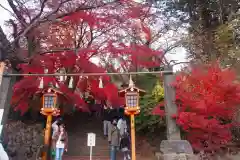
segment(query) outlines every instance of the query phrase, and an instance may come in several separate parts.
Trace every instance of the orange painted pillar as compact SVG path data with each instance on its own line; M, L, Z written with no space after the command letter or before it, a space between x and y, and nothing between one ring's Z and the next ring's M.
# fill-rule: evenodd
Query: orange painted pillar
M52 119L52 115L50 114L51 115L47 115L47 119L45 131L44 143L46 147L47 151L44 151L43 155L42 160L47 160L48 156L48 151L50 147L50 139L51 133Z
M135 142L136 144L135 139L135 119L134 114L132 114L130 115L131 125L131 155L132 159L130 160L136 160L136 149Z

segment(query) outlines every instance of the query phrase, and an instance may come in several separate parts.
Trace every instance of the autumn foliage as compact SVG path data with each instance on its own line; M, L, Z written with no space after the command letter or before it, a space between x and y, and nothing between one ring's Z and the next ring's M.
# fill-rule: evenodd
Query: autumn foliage
M123 70L130 70L132 66L138 65L138 67L155 67L160 65L160 61L155 58L160 56L163 52L153 50L146 44L133 43L126 35L134 33L136 35L144 35L143 41L148 41L151 36L150 28L141 19L148 19L148 6L130 1L121 0L120 2L106 4L99 0L97 4L93 4L89 8L86 4L85 9L73 9L66 4L55 17L59 17L55 20L48 23L43 23L34 29L32 34L37 40L33 43L37 43L38 48L34 48L32 56L25 58L29 61L18 66L22 73L28 73L43 74L46 69L48 74L59 73L63 70L67 73L103 73L108 71L115 72ZM15 109L25 113L29 108L29 103L36 94L47 88L50 83L64 94L60 97L63 102L89 112L89 108L86 104L82 95L89 93L97 100L109 100L112 104L114 108L123 104L122 99L118 97L118 88L111 81L111 77L107 76L78 76L72 77L68 76L61 82L59 77L55 76L44 77L38 76L26 76L14 85L12 103ZM94 57L99 59L100 62L103 60L115 62L115 65L107 66L104 63L92 62ZM39 89L38 87L42 78L44 82L44 89ZM99 88L99 79L102 78L104 88ZM69 88L67 87L73 77L73 87ZM79 5L73 1L72 6ZM127 43L123 41L127 39Z
M232 140L231 127L235 125L233 120L237 111L237 108L240 103L240 86L236 79L235 73L229 69L223 69L217 64L206 65L208 66L197 67L193 67L190 73L183 72L178 75L174 84L176 88L176 96L178 107L178 111L177 115L172 115L176 120L177 123L180 127L186 134L187 139L191 142L192 145L195 150L202 150L209 151L216 150L224 146ZM154 110L161 114L164 112L159 112L159 108Z

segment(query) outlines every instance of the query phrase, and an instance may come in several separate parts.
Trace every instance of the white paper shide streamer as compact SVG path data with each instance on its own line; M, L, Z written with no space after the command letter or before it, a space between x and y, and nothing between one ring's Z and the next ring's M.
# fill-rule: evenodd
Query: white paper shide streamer
M73 88L73 77L70 78L68 89L69 88Z
M40 83L38 88L44 88L44 84L43 77L41 77ZM47 74L48 73L48 69L44 69L44 74Z
M102 76L101 78L100 76L99 81L99 88L103 88Z

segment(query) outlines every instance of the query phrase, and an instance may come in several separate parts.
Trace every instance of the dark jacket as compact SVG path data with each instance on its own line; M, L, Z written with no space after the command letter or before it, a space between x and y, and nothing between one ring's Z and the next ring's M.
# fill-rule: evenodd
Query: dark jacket
M110 121L112 120L112 113L111 109L104 109L103 112L103 120Z
M111 118L112 122L114 119L117 120L118 120L120 116L119 115L118 109L115 108L111 110Z
M130 148L130 138L129 137L125 135L121 140L120 145L120 149L125 148L131 149Z

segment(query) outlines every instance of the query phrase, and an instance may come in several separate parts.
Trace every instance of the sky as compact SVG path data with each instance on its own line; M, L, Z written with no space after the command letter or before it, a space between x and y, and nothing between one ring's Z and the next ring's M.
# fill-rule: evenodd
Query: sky
M167 54L166 56L168 60L176 60L177 64L179 62L186 62L186 50L183 48L181 47L179 47L171 51L171 54ZM9 37L11 33L11 30L5 25L5 21L10 19L11 15L11 14L0 6L0 14L1 12L0 19L0 25L7 36ZM0 0L0 5L4 6L4 7L9 9L9 7L7 1L8 0ZM178 64L180 65L175 65L173 68L174 71L180 70L182 68L183 64Z
M10 30L7 29L7 27L4 27L4 21L9 19L9 17L11 17L9 13L9 12L4 9L0 7L0 14L1 12L0 19L0 24L5 33ZM0 0L0 4L3 6L8 8L8 5L6 0Z

